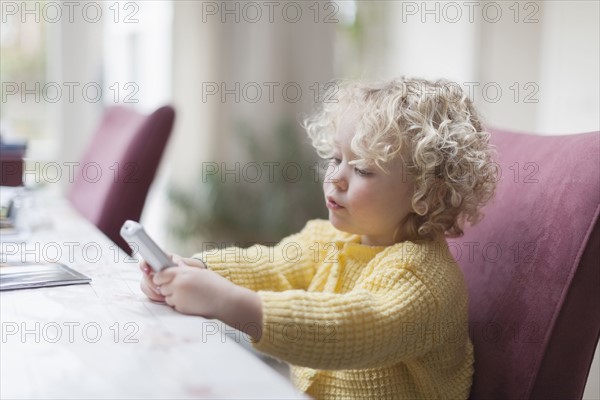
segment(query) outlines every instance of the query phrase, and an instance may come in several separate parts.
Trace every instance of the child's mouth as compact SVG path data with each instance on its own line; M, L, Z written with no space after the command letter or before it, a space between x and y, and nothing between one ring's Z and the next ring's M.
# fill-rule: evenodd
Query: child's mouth
M327 208L334 210L340 209L344 208L344 207L340 205L331 198L328 197L327 200L326 204Z

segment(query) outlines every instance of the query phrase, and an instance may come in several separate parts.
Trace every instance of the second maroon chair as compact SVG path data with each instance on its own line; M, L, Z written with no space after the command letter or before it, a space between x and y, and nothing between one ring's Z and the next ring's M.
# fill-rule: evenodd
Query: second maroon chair
M141 215L148 191L154 178L173 126L175 114L172 107L165 106L148 115L143 115L129 108L121 107L112 107L107 110L82 159L76 168L75 178L68 195L69 200L75 208L121 248L130 254L131 250L119 234L121 226L125 220L129 219L138 221Z

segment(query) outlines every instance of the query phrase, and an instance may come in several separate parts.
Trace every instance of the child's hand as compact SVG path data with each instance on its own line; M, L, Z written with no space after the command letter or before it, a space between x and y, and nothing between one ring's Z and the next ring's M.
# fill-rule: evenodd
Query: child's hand
M182 313L202 316L208 318L216 318L249 334L256 340L260 340L261 332L256 330L255 326L262 326L262 301L258 294L249 289L236 285L220 275L207 269L204 263L197 259L184 259L173 254L172 259L178 265L155 273L151 269L145 262L140 263L140 267L144 273L141 285L142 290L151 300L165 302L176 310Z
M140 285L142 292L152 300L158 302L165 302L165 298L160 293L157 286L152 282L155 273L154 271L145 260L141 259L139 263L139 266L143 273L142 278ZM178 263L182 258L178 255L169 253L168 255L174 263Z
M140 260L139 266L143 273L142 279L140 285L142 292L148 296L151 300L159 302L165 302L165 297L161 295L156 285L152 281L155 273L147 263L143 260ZM178 255L172 254L168 254L175 264L182 262L189 266L206 269L205 265L201 260L192 258L183 258Z
M196 267L204 269L207 269L206 264L205 266L204 262L199 259L195 258L183 258L179 257L179 261L180 259L184 264L192 267ZM178 260L175 259L177 258L173 258L174 262L178 264ZM175 256L173 257L177 257L179 256Z
M209 270L195 267L191 267L180 259L176 267L168 268L155 274L149 284L157 289L156 294L162 298L166 303L182 313L203 316L209 318L221 318L228 308L232 295L236 290L237 286L219 275Z
M161 295L158 289L152 281L153 275L154 277L154 272L148 264L143 260L139 262L139 266L143 273L142 278L140 283L140 287L143 293L149 298L154 301L161 302L165 302L164 296Z

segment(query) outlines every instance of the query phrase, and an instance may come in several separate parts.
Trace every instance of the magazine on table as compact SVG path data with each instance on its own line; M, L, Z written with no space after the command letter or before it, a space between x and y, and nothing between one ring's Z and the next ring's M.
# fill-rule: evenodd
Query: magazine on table
M8 262L4 263L0 263L0 291L18 289L68 285L79 284L83 284L91 282L90 278L76 271L61 263L43 262L39 263L21 262Z

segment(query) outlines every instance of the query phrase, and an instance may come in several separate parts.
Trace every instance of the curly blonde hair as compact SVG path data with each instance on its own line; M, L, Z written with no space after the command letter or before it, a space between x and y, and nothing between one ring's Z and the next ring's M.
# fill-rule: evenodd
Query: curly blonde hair
M324 102L315 114L304 118L303 125L320 157L332 158L334 136L344 112L357 113L358 121L354 137L351 142L351 149L358 158L357 163L363 162L376 165L385 172L385 165L395 157L400 157L414 180L413 211L406 220L406 229L411 239L430 239L440 234L450 237L462 237L465 220L474 225L484 218L480 208L493 197L496 183L493 159L496 150L489 144L490 134L484 130L481 119L467 95L458 84L445 80L430 81L422 79L403 77L382 83L369 83L349 81L338 81L331 83L323 95Z

